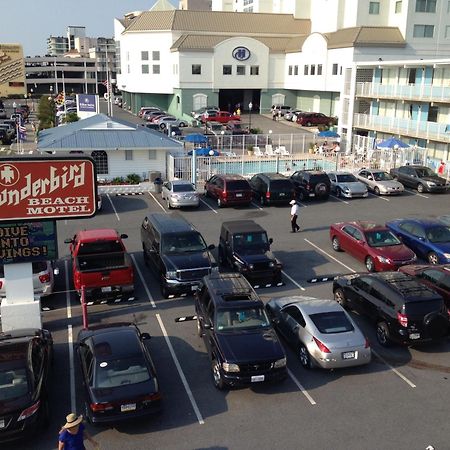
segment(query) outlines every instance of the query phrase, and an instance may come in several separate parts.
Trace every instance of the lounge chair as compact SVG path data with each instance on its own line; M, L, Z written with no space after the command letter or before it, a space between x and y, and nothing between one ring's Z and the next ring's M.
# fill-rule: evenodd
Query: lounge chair
M264 154L260 149L260 147L256 146L253 147L253 152L255 156L264 156Z
M265 155L270 156L275 156L275 153L271 144L267 144L265 147Z

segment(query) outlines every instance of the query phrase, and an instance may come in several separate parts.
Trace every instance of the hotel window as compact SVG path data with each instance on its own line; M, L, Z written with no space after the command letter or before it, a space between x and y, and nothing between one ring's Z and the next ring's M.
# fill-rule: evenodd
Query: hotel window
M160 52L158 51L153 51L152 54L152 59L155 61L159 61L160 59Z
M149 58L149 52L147 51L141 51L141 60L148 60Z
M201 75L201 65L197 64L193 64L192 67L192 74L195 75Z
M141 66L141 70L142 74L149 74L149 68L148 64L145 64Z
M446 26L445 31L445 38L448 39L450 38L450 26Z
M415 11L418 12L436 13L436 0L416 0L416 7Z
M372 0L369 4L369 14L376 15L378 15L380 12L380 2L372 2Z
M447 6L447 13L450 13L450 0L449 0Z
M127 65L127 73L130 73L130 65Z
M304 67L304 75L308 75L309 73L309 67L310 66L306 65Z
M106 152L102 150L98 151L94 151L91 153L91 157L92 157L95 163L97 174L107 174L109 173L108 164L108 157Z
M155 74L160 74L160 65L153 65L152 68L152 73Z
M251 66L250 69L250 75L255 75L255 76L259 75L259 66Z
M338 63L337 65L336 63L332 65L332 75L337 75L338 73Z
M396 1L395 6L395 13L397 14L402 12L402 1Z
M153 160L157 159L156 151L155 149L152 149L148 150L148 158L149 160Z
M130 59L130 53L128 50L126 53L126 61L129 61Z
M318 64L317 69L317 75L320 75L318 76L322 75L322 64Z
M237 65L239 66L236 66L236 74L239 75L245 75L245 66L241 65Z
M130 161L128 160L133 160L133 151L131 150L125 150L125 160Z
M232 75L232 66L230 65L224 65L223 68L223 75Z
M315 65L311 65L311 69L310 73L311 75L315 75L315 71L316 67Z
M298 74L298 65L295 65L294 68L294 75L297 76Z
M433 38L434 32L434 26L432 25L414 25L413 33L413 37L418 38Z
M288 68L288 74L290 77L293 73L293 67L291 64Z

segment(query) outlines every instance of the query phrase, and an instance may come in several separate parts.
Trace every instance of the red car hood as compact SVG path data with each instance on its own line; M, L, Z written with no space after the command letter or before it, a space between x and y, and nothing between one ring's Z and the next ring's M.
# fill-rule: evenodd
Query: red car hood
M414 252L404 245L400 244L401 245L396 245L380 247L372 247L372 250L378 255L394 260L410 260L414 258L415 254Z

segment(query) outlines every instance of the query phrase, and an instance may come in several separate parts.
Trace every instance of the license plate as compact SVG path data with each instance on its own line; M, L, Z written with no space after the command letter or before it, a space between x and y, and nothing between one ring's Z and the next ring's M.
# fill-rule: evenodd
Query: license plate
M106 287L102 287L101 290L104 294L106 292L110 292L112 291L112 287L110 286Z
M241 193L236 193L236 197L241 197L244 195Z
M121 412L133 411L136 410L136 404L123 404L125 405L121 405Z
M260 375L256 376L253 376L252 375L251 380L252 384L254 382L260 382L264 381L265 377L264 375Z
M195 291L199 288L198 287L197 285L193 285L192 287L191 285L191 290L194 291Z
M420 333L411 333L410 335L409 333L409 338L413 340L418 339L420 339Z
M4 420L0 420L0 428L5 428L5 421Z
M353 352L343 352L342 354L342 358L345 359L355 359L355 352L351 351Z
M315 197L315 193L309 193L310 198L311 197Z
M287 194L283 193L279 193L280 198L281 197L283 197Z

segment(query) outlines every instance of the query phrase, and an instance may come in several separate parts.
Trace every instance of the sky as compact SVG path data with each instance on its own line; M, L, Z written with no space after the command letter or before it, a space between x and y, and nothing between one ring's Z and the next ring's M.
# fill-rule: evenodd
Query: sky
M45 55L47 51L47 39L50 35L57 36L66 36L66 29L69 25L86 27L86 37L113 37L113 18L121 18L127 12L150 9L157 0L20 0L0 0L0 43L18 43L22 45L25 56ZM169 0L174 6L178 6L178 0Z

